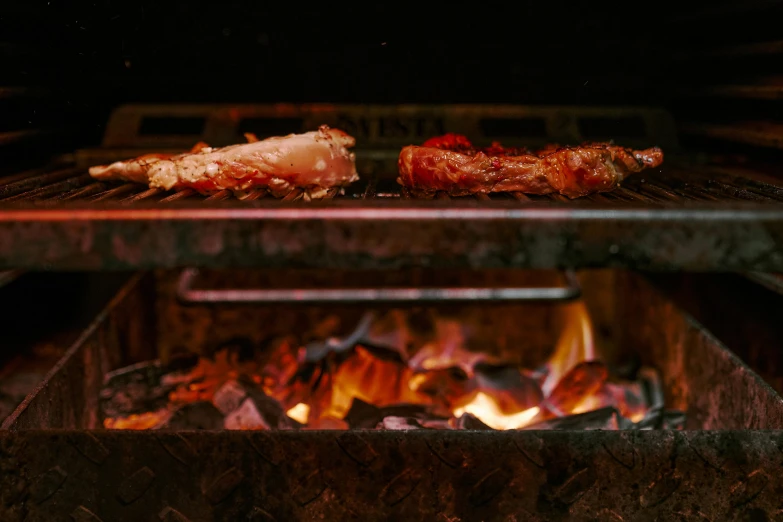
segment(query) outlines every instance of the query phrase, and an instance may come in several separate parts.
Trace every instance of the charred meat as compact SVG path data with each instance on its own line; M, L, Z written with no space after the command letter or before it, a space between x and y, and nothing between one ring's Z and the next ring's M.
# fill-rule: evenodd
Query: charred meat
M657 147L641 150L634 150L605 143L588 143L575 147L551 146L536 152L521 148L504 148L498 142L487 148L476 148L465 136L449 134L427 140L422 146L407 146L402 149L398 160L399 174L398 182L420 196L442 191L455 196L495 192L519 192L538 195L557 193L573 198L599 192L612 191L627 176L645 169L658 167L663 161L663 152Z

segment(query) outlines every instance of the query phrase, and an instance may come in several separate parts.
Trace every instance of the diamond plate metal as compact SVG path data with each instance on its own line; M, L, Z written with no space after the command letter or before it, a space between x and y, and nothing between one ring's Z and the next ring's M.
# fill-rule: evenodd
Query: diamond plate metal
M673 495L682 484L682 479L679 473L674 469L670 469L661 472L659 476L649 484L644 492L640 496L639 501L642 507L654 507L663 503Z
M178 522L201 520L251 520L266 521L355 519L368 520L572 520L587 521L684 520L688 521L750 519L777 519L782 508L775 479L783 465L783 455L778 449L779 432L654 432L468 432L431 432L423 430L401 435L395 432L363 432L350 443L364 449L351 456L337 446L334 432L188 432L186 446L182 434L167 432L104 432L56 434L38 431L0 432L3 471L0 475L0 520L19 520L21 512L31 520L58 520L64 515L78 521L155 520ZM106 458L100 467L74 448L99 447ZM27 490L14 492L11 482L18 476L33 477ZM186 447L189 455L211 455L182 463L173 447ZM277 467L259 454L255 448L275 449ZM545 469L533 463L520 449L536 451ZM707 465L705 457L719 465Z
M371 446L361 435L349 431L344 433L336 438L337 443L342 450L352 459L359 464L365 466L369 465L378 455Z
M37 478L30 488L30 500L38 505L52 496L63 484L67 477L67 473L58 466L55 466Z
M381 500L387 505L392 506L402 501L412 493L422 480L422 475L419 470L411 469L407 469L393 478L382 490L380 496Z
M83 506L77 506L71 514L72 519L77 522L102 522L102 520L90 510Z
M239 469L232 467L217 477L208 487L204 493L211 503L216 504L226 499L240 484L244 480L244 475Z
M156 475L151 469L145 466L135 472L122 482L117 491L117 498L121 500L124 504L129 504L139 499L147 490L151 486Z
M178 511L168 506L166 506L159 514L159 519L164 522L191 522L191 520Z

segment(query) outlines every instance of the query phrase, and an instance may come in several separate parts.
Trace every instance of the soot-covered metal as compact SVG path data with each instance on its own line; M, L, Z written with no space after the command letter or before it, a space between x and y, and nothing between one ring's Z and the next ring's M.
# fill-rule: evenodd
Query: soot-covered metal
M607 289L623 314L615 317L619 350L607 357L617 361L633 359L661 370L666 406L684 410L689 431L481 431L461 430L365 431L100 431L99 394L105 371L159 355L183 342L198 347L257 325L270 313L283 318L281 311L239 304L220 306L176 304L176 278L161 272L155 281L150 276L134 278L72 348L47 379L4 424L0 439L3 455L2 520L50 519L69 515L78 520L152 519L171 520L233 519L272 520L348 518L366 520L557 520L567 516L577 519L767 519L779 511L780 492L775 477L783 458L783 423L783 401L735 356L638 276L620 273ZM490 314L502 323L504 313L539 322L547 304L538 308L497 308ZM523 358L535 359L553 326L539 328ZM525 320L499 337L510 343L525 332ZM285 321L269 330L290 328ZM312 318L315 311L300 312Z

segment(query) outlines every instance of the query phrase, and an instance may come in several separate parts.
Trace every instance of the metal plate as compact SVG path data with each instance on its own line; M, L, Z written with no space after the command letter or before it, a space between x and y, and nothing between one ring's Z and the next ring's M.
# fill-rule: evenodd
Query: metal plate
M0 269L120 270L153 267L223 267L234 266L352 268L389 269L408 266L483 268L502 267L534 268L602 266L662 270L726 270L783 271L783 206L693 204L687 208L621 208L600 205L582 209L579 203L541 206L502 202L432 201L428 202L376 201L370 206L361 201L336 201L305 205L257 201L249 203L227 202L221 205L185 204L165 208L158 205L102 206L63 203L55 208L38 207L6 208L0 215Z

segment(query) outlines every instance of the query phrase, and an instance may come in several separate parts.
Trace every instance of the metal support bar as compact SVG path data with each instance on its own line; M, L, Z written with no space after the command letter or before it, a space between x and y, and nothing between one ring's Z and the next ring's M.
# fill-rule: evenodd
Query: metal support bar
M561 287L497 288L363 288L351 289L346 288L328 289L193 289L193 283L199 272L194 267L182 271L178 282L177 297L184 304L221 304L230 303L261 304L283 303L291 304L356 303L372 302L377 303L463 302L507 302L511 301L540 302L562 302L576 299L581 296L581 287L573 270L563 271L566 286Z

